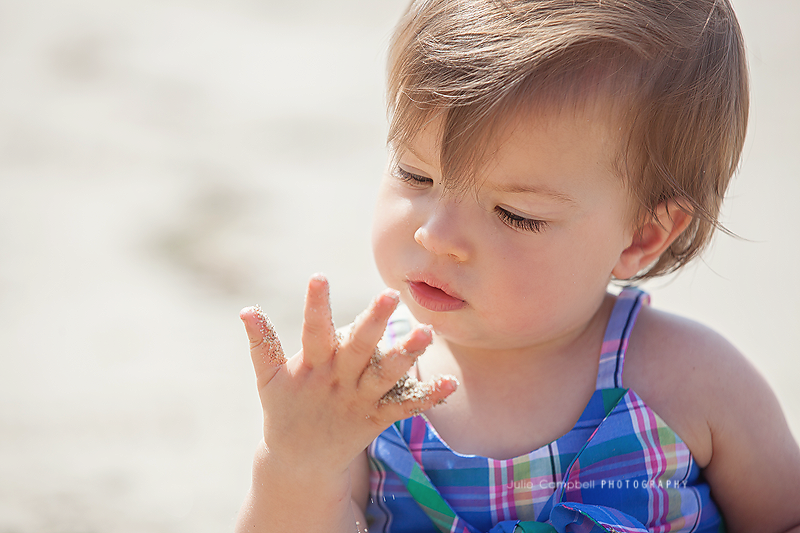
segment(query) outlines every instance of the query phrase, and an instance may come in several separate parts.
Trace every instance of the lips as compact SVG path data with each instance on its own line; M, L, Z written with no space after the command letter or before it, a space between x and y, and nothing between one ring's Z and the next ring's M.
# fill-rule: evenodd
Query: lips
M431 311L438 312L444 312L453 311L461 309L467 305L466 301L448 291L447 287L433 280L408 280L408 285L410 290L410 294L417 304Z

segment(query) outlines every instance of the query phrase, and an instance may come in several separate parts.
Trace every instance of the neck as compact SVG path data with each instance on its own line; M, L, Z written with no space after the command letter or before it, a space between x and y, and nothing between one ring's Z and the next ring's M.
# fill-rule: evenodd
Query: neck
M459 345L442 338L437 338L430 350L432 356L421 359L422 367L426 378L434 374L447 373L455 375L466 389L491 391L502 390L520 390L516 387L524 383L526 387L539 386L549 388L555 384L564 382L565 373L578 368L593 369L596 374L601 344L613 303L613 297L606 297L594 315L584 324L545 344L499 349Z
M418 363L418 371L423 379L446 373L455 375L461 384L446 404L427 411L426 416L448 445L460 453L481 455L501 459L515 457L544 445L567 432L575 424L595 390L601 343L614 298L605 298L592 318L580 328L556 342L516 349L492 350L461 346L439 337ZM474 432L475 426L484 428L486 432ZM501 433L504 439L493 438Z

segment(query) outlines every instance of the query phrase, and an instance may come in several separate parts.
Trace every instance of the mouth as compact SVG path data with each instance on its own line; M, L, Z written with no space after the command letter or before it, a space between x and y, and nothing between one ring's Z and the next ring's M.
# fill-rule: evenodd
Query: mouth
M445 312L458 310L464 308L468 303L449 291L446 287L432 281L430 283L420 280L408 280L407 282L410 290L410 294L417 304L431 311L438 312Z

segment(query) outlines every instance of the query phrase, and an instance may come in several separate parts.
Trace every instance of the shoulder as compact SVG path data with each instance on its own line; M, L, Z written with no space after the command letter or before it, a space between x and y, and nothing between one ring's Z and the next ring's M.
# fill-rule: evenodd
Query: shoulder
M800 451L790 432L776 397L765 380L743 354L719 334L694 321L645 307L641 312L630 339L624 377L625 385L635 391L686 443L699 465L704 468L714 496L732 531L747 530L743 525L757 520L759 530L768 531L767 522L774 520L774 531L791 524L792 514L800 515L800 505L775 494L800 494ZM765 502L757 502L760 494L765 496Z
M742 383L759 378L754 368L735 347L714 331L694 321L644 306L640 313L630 338L624 373L624 385L635 391L687 444L699 465L705 466L710 462L712 454L712 425L725 405L723 398L731 392L733 383Z
M731 343L710 328L691 320L643 306L631 335L625 363L624 384L636 392L686 442L699 465L704 467L712 460L712 434L717 424L724 424L732 402L738 398L740 389L755 390L761 394L770 393L766 384L752 365Z

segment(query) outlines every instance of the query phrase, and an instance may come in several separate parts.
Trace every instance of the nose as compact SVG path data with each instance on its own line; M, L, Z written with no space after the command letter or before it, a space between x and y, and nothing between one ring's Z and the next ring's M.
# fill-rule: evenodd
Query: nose
M439 256L448 256L459 263L467 260L470 254L465 227L466 218L465 207L460 199L446 198L441 198L436 204L429 216L416 230L414 236L416 242L432 253Z

